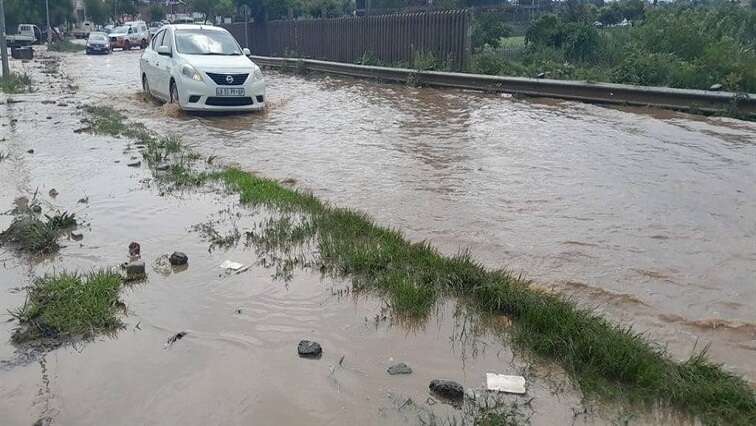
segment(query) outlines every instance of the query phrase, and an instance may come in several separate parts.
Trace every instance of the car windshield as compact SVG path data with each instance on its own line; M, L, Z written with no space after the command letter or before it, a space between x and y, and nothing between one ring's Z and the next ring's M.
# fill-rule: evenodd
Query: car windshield
M88 40L91 42L102 42L107 41L107 37L105 34L101 33L94 33L90 35Z
M192 29L190 30L178 30L175 34L177 49L179 53L190 55L225 55L233 56L242 54L237 43L229 33L223 31L198 29Z
M129 26L120 26L118 27L116 27L112 32L112 33L119 34L124 34L128 33Z

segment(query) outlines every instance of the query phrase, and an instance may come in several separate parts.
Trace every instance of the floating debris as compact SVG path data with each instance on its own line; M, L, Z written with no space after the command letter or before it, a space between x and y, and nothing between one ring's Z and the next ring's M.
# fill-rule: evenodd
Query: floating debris
M491 373L487 373L486 376L487 389L493 391L520 394L525 394L526 392L525 385L526 381L524 377L520 376L514 376Z

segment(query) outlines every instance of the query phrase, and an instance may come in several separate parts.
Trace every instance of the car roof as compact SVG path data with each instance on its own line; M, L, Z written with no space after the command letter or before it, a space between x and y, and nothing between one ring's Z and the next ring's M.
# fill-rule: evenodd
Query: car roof
M169 26L177 30L198 30L196 29L210 30L222 32L227 30L223 28L207 24L173 24Z

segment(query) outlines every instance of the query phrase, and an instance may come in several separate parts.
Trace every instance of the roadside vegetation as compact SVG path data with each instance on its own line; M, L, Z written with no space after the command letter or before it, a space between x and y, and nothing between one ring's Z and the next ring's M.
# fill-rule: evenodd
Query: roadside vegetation
M756 395L748 383L708 360L704 350L683 362L674 361L664 349L628 327L611 323L592 311L583 309L561 296L539 290L528 281L505 270L488 270L464 252L450 258L441 254L426 242L411 243L398 231L377 225L365 214L324 203L312 195L288 188L275 181L235 168L216 167L188 153L185 145L179 144L178 152L170 153L163 161L177 162L162 171L152 165L157 177L164 183L186 188L196 185L218 183L239 197L241 203L271 210L279 214L253 236L257 247L269 252L291 252L298 247L314 247L312 261L294 262L285 256L279 257L283 261L305 267L319 268L322 273L351 277L355 290L366 289L383 295L397 314L421 317L428 314L440 296L455 296L487 315L504 315L513 321L507 330L514 344L539 357L560 363L571 375L586 394L650 403L664 402L700 417L707 424L756 424ZM124 137L139 125L112 122L106 126L93 126L92 131ZM87 109L92 123L123 117L112 110L100 107ZM140 129L138 141L145 145L151 142L166 146L166 139ZM491 424L500 424L493 415L486 420Z
M13 221L8 228L0 233L0 244L12 246L23 252L31 254L48 254L56 252L60 247L58 240L65 230L71 229L77 225L75 215L65 212L42 216L28 208L17 211Z
M555 14L545 15L531 22L524 35L525 46L515 53L501 45L512 33L498 21L485 15L478 17L473 34L485 35L477 37L471 71L486 74L572 79L682 88L707 89L720 84L724 90L756 93L756 10L727 2L697 6L687 3L651 6L638 0L619 0L599 8L590 3L569 2Z
M60 40L52 42L48 46L48 51L59 52L80 52L85 50L87 48L82 44L78 44L73 42L69 40Z
M11 94L15 94L29 92L32 90L32 78L26 73L11 72L8 76L0 76L0 92Z
M24 305L11 313L19 322L20 326L12 336L13 343L20 344L46 339L54 339L58 341L68 338L90 338L97 334L113 332L123 326L117 315L123 310L123 304L117 299L122 285L122 277L117 273L106 271L99 271L83 276L63 272L37 278L27 290L27 299Z

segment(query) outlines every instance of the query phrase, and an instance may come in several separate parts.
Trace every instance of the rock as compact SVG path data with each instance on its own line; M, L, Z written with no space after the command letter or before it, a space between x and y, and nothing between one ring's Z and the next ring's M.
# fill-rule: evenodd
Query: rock
M322 349L320 345L316 342L305 340L301 340L298 345L298 353L301 357L305 357L316 358L322 356Z
M30 149L26 151L28 152L26 153L30 154L34 154L35 150L34 149Z
M464 390L463 386L458 383L453 381L436 379L431 381L429 388L431 391L442 397L452 400L459 400L463 399L464 395Z
M136 242L132 242L129 246L129 255L133 257L139 257L140 255L141 249L140 244Z
M33 213L38 214L42 212L42 207L39 205L36 204L31 206L31 209Z
M70 233L71 239L73 239L75 241L81 241L83 238L84 237L82 233L81 232L73 231Z
M135 161L127 164L128 167L140 167L141 165L141 161Z
M170 256L169 261L172 266L177 266L186 265L188 262L188 256L182 252L175 252Z
M125 264L126 275L128 280L132 280L139 279L143 278L146 274L145 263L141 261L133 261Z
M48 120L50 120L54 117L50 116L47 116L46 119Z
M722 90L723 86L722 84L714 84L708 89L711 91L718 91Z
M387 370L388 374L393 375L407 374L411 374L412 373L412 369L404 363L399 363L389 367Z
M59 194L59 192L55 189L54 188L50 190L48 194L49 194L50 197L54 198L58 196Z

